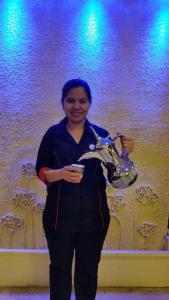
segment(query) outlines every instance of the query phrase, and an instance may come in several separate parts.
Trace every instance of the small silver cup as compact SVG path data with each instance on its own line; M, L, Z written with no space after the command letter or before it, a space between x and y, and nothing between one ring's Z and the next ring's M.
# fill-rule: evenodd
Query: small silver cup
M84 170L85 166L81 164L72 164L71 166L75 168L74 172L80 173L80 179L82 179L84 172Z

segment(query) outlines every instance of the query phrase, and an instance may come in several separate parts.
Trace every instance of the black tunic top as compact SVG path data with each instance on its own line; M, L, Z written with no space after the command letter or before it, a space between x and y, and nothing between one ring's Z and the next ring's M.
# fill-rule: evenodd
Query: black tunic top
M109 223L110 218L105 189L106 189L106 182L101 165L100 160L93 158L87 160L83 160L79 163L85 165L84 174L80 183L72 183L62 180L49 184L47 184L47 196L45 208L43 214L43 225L46 230L75 231L92 231L107 227ZM98 134L104 137L109 134L106 130L91 123L86 119L83 136L78 144L76 142L66 129L65 125L68 118L64 118L60 123L49 128L43 138L39 148L36 165L36 171L38 176L40 171L40 170L45 167L53 169L57 169L73 163L78 163L78 158L84 153L89 151L89 144L96 144L96 139L90 127L91 124Z

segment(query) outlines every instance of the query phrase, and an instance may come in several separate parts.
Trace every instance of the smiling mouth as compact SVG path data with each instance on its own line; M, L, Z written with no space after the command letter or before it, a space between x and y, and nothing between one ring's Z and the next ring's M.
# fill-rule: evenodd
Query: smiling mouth
M71 112L72 115L78 116L82 114L82 112Z

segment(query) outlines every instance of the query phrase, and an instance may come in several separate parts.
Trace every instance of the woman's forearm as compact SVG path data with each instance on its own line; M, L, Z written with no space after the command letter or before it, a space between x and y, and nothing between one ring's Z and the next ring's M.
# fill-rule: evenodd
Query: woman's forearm
M63 179L63 176L62 169L55 169L57 170L53 169L49 169L51 170L46 170L44 173L46 181L50 183L52 183Z
M75 183L79 183L81 180L81 175L77 170L76 168L70 165L71 166L64 166L63 168L59 169L53 169L45 170L44 172L45 180L50 183L52 183L60 180L64 180L68 182Z

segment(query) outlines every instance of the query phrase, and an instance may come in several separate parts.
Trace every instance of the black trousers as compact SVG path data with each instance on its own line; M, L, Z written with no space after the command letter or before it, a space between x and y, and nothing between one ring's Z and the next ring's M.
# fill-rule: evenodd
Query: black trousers
M96 295L97 287L97 283L98 265L100 260L102 247L105 239L108 228L100 230L91 232L63 232L59 231L51 232L45 230L46 237L49 251L50 259L49 274L50 282L50 300L70 300L71 296L72 286L72 266L73 256L75 252L75 262L74 283L76 300L94 300Z

